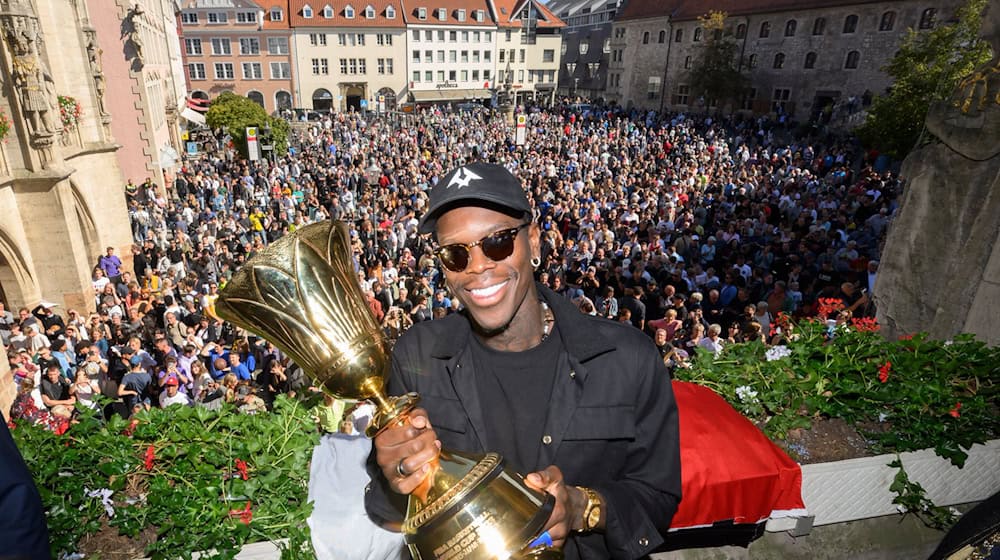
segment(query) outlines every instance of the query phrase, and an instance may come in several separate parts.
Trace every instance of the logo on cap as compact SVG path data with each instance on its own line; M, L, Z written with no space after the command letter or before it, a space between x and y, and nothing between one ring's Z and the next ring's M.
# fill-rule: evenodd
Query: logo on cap
M468 185L472 180L480 180L483 178L462 166L455 174L447 186L447 188L457 185L458 190Z

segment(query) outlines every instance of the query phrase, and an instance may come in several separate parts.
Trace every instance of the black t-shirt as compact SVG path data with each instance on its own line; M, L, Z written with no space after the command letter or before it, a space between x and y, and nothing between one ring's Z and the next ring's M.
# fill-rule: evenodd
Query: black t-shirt
M61 379L58 380L54 383L49 380L46 375L41 381L41 392L46 396L53 400L65 400L69 398L69 384Z
M476 382L487 417L487 436L490 448L504 456L510 468L522 473L530 472L547 465L536 465L539 443L542 437L562 343L555 324L548 337L535 347L522 352L504 352L491 349L473 335L472 353L476 369Z

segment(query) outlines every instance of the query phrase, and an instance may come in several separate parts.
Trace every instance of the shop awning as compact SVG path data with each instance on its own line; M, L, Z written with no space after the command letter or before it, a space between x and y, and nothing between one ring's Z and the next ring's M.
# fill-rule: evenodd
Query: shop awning
M415 102L455 101L470 99L486 99L492 96L491 90L485 89L460 89L440 88L442 89L415 91L410 92Z

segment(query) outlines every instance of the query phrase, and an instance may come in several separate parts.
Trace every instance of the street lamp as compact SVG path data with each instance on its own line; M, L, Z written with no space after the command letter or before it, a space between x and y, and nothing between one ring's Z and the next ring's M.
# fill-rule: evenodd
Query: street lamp
M266 122L261 128L262 138L263 142L261 146L262 150L268 153L266 159L269 163L273 163L274 159L274 145L272 135L272 127Z

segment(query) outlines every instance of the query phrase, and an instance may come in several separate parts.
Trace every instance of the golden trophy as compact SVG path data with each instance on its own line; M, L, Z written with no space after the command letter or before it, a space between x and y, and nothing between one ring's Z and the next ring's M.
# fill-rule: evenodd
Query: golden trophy
M303 227L267 246L237 271L215 301L215 314L268 340L289 356L319 387L339 398L368 399L378 408L366 432L370 438L394 423L403 422L420 400L416 393L391 398L384 393L389 367L388 350L381 331L365 301L353 269L347 228L343 223L327 221ZM508 558L562 558L562 551L536 544L553 507L554 496L527 487L522 475L505 469L503 457L493 452L482 456L442 450L426 478L410 496L402 532L414 559L459 560L500 560Z

